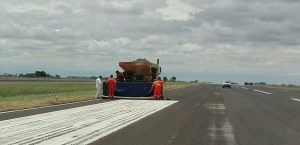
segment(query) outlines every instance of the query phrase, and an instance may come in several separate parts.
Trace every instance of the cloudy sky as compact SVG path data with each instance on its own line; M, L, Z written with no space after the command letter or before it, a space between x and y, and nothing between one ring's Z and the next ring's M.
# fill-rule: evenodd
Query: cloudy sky
M87 76L108 75L118 69L118 61L130 61L139 58L145 58L151 61L155 61L160 57L163 75L168 77L175 76L180 80L195 80L220 82L224 80L230 80L239 82L250 81L265 81L269 83L293 83L300 84L300 17L299 13L300 5L300 0L87 0L25 0L0 0L0 73L24 73L43 70L52 74L59 74L63 76L74 75Z

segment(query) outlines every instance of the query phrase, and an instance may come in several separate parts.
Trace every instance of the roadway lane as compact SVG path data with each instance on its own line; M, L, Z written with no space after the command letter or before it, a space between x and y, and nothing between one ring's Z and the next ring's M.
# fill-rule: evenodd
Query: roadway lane
M225 102L225 106L227 106L227 115L230 121L233 125L234 130L236 139L236 143L240 145L300 145L300 123L300 103L296 101L291 100L289 95L280 94L275 90L270 89L266 90L262 88L254 88L245 89L233 87L233 89L224 89L221 91L224 97ZM255 91L252 90L257 89L269 92L273 94L267 94Z
M57 145L62 144L87 144L122 128L162 109L177 102L175 101L166 101L144 100L118 100L104 103L69 109L36 115L14 119L3 121L0 122L0 145L9 144L49 144L53 144Z
M178 102L168 107L168 101L151 101L148 106L158 107L156 112L151 112L145 104L144 109L149 116L140 116L144 113L140 113L131 116L129 110L120 112L122 114L113 115L116 113L103 111L100 106L108 106L104 104L109 102L63 110L34 115L26 117L8 120L4 119L0 123L2 132L0 136L0 144L19 143L29 144L34 143L41 144L56 141L56 144L69 143L73 142L81 144L91 142L89 141L85 142L84 139L89 139L91 133L97 133L101 134L101 127L107 129L106 135L98 136L100 139L91 144L120 144L124 145L145 144L162 145L173 144L184 145L203 144L208 145L216 144L229 145L234 144L234 137L232 127L225 115L223 100L220 92L216 92L214 87L204 86L196 86L186 88L173 90L166 93L172 100ZM123 122L117 126L124 124L123 128L111 126L111 124L119 123L118 118L119 115ZM135 112L142 109L138 102L133 104L136 105L130 107L137 110L130 110ZM110 105L115 109L110 110L115 110L122 107L122 105ZM14 140L10 140L15 136L19 137ZM94 134L90 137L94 138L98 137ZM130 122L125 120L135 120L135 122ZM52 134L59 131L59 135ZM162 104L163 105L155 106L155 104ZM100 110L94 109L98 106ZM129 117L137 116L133 119ZM113 117L107 117L107 114ZM128 108L123 105L124 109ZM121 130L113 129L117 128Z
M187 88L183 90L174 91L170 96L174 96L174 99L179 101L177 104L170 107L144 119L124 129L114 133L93 143L94 144L101 144L118 145L116 144L133 145L145 144L152 145L234 145L300 145L300 102L289 100L289 97L277 93L267 94L247 89L239 88L223 89L215 84L210 86L202 86Z
M150 111L148 116L139 117L139 119L126 125L123 129L115 130L111 129L107 135L103 136L98 136L98 139L93 140L92 145L139 145L143 144L148 145L300 145L300 102L292 100L288 97L282 94L277 94L276 91L267 90L273 94L267 94L247 89L233 87L232 89L223 89L217 85L200 85L191 87L173 90L166 93L173 101L178 101L170 105L167 101L157 101L164 103L157 106L152 102L147 102L148 106L158 107L155 112L145 109L146 113ZM102 127L109 128L109 120L106 125L101 123L91 128L97 130L97 127ZM141 106L137 103L131 102L138 111ZM113 116L114 122L117 122L118 115L107 113ZM99 112L94 116L101 116L107 112ZM99 107L103 106L103 103L98 103ZM78 111L82 107L76 106ZM80 132L75 137L80 137ZM83 132L81 136L87 136ZM120 107L114 106L115 110ZM84 107L93 106L94 105L88 105ZM30 111L25 113L30 115ZM125 115L129 111L124 111ZM0 142L2 135L0 133ZM9 133L11 131L5 130ZM128 108L123 106L124 109Z
M271 92L271 93L276 95L278 96L292 98L296 98L300 99L300 93L299 91L295 91L283 90L285 89L281 90L273 88L270 88L262 86L253 86L251 87L250 88L258 90L262 90L267 92Z
M226 115L226 108L224 105L224 99L219 88L220 87L203 85L201 86L197 86L175 90L166 95L172 96L172 100L179 100L176 104L169 107L157 113L131 125L130 126L103 138L93 143L93 145L97 145L101 144L106 145L150 145L224 145L235 145L235 138L233 133L233 129Z

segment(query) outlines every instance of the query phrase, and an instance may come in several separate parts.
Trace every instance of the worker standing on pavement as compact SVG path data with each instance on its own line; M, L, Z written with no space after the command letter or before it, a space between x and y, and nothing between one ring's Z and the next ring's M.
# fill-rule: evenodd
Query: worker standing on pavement
M99 95L102 91L103 85L102 80L102 76L99 76L96 80L96 93L95 97L96 99L99 98Z
M164 85L164 81L160 79L162 78L160 77L158 77L158 82L160 83L161 87L161 94L160 99L163 100L164 100L163 95Z
M160 80L159 82L156 78L152 85L150 92L150 94L153 90L154 94L154 99L156 100L160 100L161 96L161 87L162 89L161 85Z
M110 79L109 77L107 81L108 95L108 99L113 99L114 95L114 93L116 85L116 81L113 77L113 75L110 75Z

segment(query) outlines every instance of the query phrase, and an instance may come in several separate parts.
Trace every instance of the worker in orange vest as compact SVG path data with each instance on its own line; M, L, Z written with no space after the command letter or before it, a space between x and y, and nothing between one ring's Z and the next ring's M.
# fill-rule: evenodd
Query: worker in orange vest
M153 90L154 94L154 99L156 100L160 100L161 96L161 87L162 89L161 84L156 78L152 85L150 92L152 92Z
M108 95L108 99L113 99L114 95L114 93L116 85L116 81L113 77L113 75L110 75L110 79L109 77L107 81Z
M161 94L160 99L163 100L164 100L163 95L164 85L164 81L160 79L162 78L160 77L158 77L158 80L161 86Z

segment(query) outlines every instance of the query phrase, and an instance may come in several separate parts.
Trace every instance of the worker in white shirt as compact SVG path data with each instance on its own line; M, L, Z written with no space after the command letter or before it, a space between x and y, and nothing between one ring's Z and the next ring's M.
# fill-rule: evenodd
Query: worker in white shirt
M103 84L102 81L102 76L99 76L96 80L96 96L95 97L96 99L99 98L99 93L103 92L102 91Z

